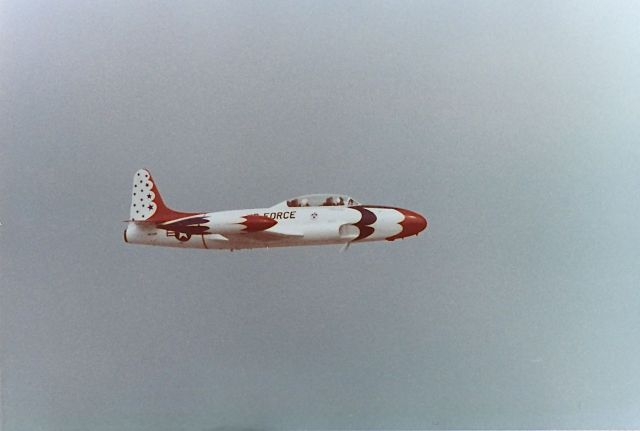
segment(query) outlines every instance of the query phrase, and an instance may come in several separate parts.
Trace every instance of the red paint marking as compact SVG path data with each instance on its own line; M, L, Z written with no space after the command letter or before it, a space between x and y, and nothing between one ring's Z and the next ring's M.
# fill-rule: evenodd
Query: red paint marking
M245 232L252 232L263 231L272 227L277 224L277 221L271 218L266 216L256 215L247 215L242 217L246 220L240 224L247 226L246 227Z
M201 235L207 233L208 229L206 225L209 221L209 219L201 215L192 217L181 220L162 223L157 225L158 228L177 233L184 233L190 235Z
M359 230L359 236L352 241L357 241L366 238L374 233L375 229L369 225L376 223L377 218L374 213L363 206L353 206L352 209L355 209L361 213L361 219L356 223L352 225L356 226Z
M183 212L175 211L166 206L162 198L158 189L155 181L149 173L149 180L154 184L151 190L155 193L155 197L153 201L156 204L157 208L154 214L149 218L144 221L157 222L163 222L199 214L201 213L187 212Z
M428 223L425 217L416 212L400 208L392 208L398 211L404 215L404 219L399 223L402 227L401 232L397 234L390 237L386 238L386 240L391 241L401 238L407 237L412 235L416 235L425 229L426 229Z

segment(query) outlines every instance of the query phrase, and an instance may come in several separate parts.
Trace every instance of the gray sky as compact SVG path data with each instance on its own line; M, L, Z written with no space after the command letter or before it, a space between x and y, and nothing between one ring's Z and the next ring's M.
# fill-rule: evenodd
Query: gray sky
M333 429L341 428L640 427L640 232L638 228L640 171L640 6L635 2L236 2L4 1L0 6L0 221L1 316L4 431L75 430L211 430L222 427ZM142 166L151 169L168 205L181 210L218 210L265 206L305 192L344 192L364 202L411 208L429 217L429 231L414 240L359 245L340 255L338 246L229 253L127 246L121 241L133 172Z

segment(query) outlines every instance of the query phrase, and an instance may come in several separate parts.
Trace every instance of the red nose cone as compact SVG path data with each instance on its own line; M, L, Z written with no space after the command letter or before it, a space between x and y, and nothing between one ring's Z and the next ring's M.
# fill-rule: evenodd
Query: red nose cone
M414 235L416 235L427 228L427 220L420 214L416 212L399 208L395 209L400 212L404 215L404 220L399 223L402 227L402 231L394 236L387 238L387 240L392 241L396 239L403 238Z
M242 217L246 220L240 224L242 224L246 226L245 232L253 232L262 231L268 229L273 226L277 224L277 221L268 217L259 215L247 215Z
M408 236L415 235L427 228L427 220L423 216L418 213L412 211L405 210L401 211L405 214L405 220L400 224L404 227L402 232L403 236Z

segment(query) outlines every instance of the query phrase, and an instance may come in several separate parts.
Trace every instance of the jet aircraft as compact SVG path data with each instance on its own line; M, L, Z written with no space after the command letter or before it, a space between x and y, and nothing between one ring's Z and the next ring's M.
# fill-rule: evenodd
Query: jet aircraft
M267 208L246 209L214 212L186 212L174 211L166 206L149 171L141 168L134 175L128 224L124 232L124 241L128 243L171 247L227 250L314 245L341 244L345 250L352 243L386 240L390 241L418 234L427 227L427 220L419 213L401 208L377 205L363 205L348 196L339 194L315 194L296 197Z

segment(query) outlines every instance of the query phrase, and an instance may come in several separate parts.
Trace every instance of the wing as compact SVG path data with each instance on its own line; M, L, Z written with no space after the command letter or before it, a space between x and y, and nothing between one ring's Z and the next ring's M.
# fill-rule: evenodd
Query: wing
M267 230L253 232L226 234L222 235L230 239L254 241L259 242L264 242L277 241L287 239L302 238L305 236L300 232L279 226L275 226Z

